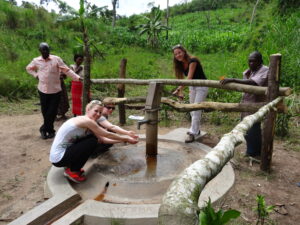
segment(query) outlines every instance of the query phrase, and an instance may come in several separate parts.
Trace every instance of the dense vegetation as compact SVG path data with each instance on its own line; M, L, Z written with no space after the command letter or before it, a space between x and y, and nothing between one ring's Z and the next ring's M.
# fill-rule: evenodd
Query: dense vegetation
M92 48L93 64L91 73L93 78L112 78L118 76L119 64L122 58L128 58L127 76L131 78L143 79L160 78L173 78L171 46L181 43L194 55L198 56L201 60L208 78L218 80L221 76L232 77L241 77L241 73L247 66L247 57L250 52L257 49L263 53L265 64L268 64L270 54L279 52L283 55L282 64L282 86L289 86L298 92L300 86L298 72L300 66L299 55L300 37L299 33L300 25L300 19L299 1L293 1L271 0L261 0L257 7L254 17L252 19L252 12L256 0L239 1L221 0L216 1L204 0L194 0L189 3L171 7L170 12L168 38L166 38L166 30L158 33L158 44L153 48L149 47L146 35L140 35L137 26L147 22L145 16L151 20L153 12L160 9L154 5L150 13L125 17L119 17L114 28L111 27L111 19L112 13L106 8L98 8L89 4L86 12L88 32L93 44ZM36 80L26 73L25 68L32 58L40 55L37 49L38 43L45 41L49 43L52 48L52 53L61 56L68 64L72 64L72 54L80 49L81 43L77 40L82 38L79 22L76 18L76 13L65 5L61 6L61 14L48 13L42 6L37 6L24 1L21 7L14 6L14 1L0 0L0 22L2 31L0 35L0 96L11 98L29 98L36 93ZM217 101L238 101L240 97L239 93L210 90L210 97ZM144 89L128 88L135 95L143 94ZM105 87L96 87L97 90L110 92L109 85ZM166 10L163 10L161 20L165 23Z
M99 7L90 4L86 4L85 18L91 45L93 63L91 73L92 78L117 78L119 73L119 63L122 58L128 58L126 77L141 79L164 78L174 78L172 67L172 57L171 48L178 43L182 44L194 55L199 56L208 79L218 80L222 77L236 77L241 78L241 73L247 66L247 55L254 50L258 50L263 53L265 65L269 65L269 55L275 53L282 53L281 86L288 86L293 88L294 92L299 94L300 88L299 70L300 66L299 52L300 40L300 0L192 0L187 3L175 5L169 9L170 18L166 19L167 11L149 3L150 12L139 15L133 15L129 17L117 17L116 25L112 27L113 12L105 7ZM21 6L17 8L15 0L0 0L0 100L25 99L36 97L36 80L26 73L25 68L31 59L39 55L37 47L40 42L45 41L49 43L53 53L62 57L67 64L71 64L74 52L82 51L82 33L78 12L60 0L41 0L42 4L52 1L58 2L60 13L46 11L43 6L39 6L23 1ZM289 119L299 117L299 95L293 95L285 100L290 109L288 114L280 114L277 120L276 134L287 135L288 131ZM209 88L209 101L236 102L240 101L241 93ZM116 90L115 85L93 85L92 90L94 98L101 98L107 96L116 96ZM145 96L147 88L140 86L136 87L128 85L126 89L126 96ZM217 125L230 121L226 113L211 112L210 121ZM167 112L170 108L163 106L164 117L167 117ZM173 86L168 86L165 93L170 93ZM170 29L162 29L168 25ZM66 81L68 88L71 83Z

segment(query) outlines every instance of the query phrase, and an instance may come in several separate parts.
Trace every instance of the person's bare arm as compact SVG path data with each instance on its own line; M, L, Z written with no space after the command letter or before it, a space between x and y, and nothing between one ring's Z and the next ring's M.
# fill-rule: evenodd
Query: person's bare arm
M58 58L58 66L61 71L68 76L72 78L72 80L79 81L81 80L81 77L72 70L65 64L61 58Z
M195 62L193 62L189 64L189 72L187 78L187 79L191 79L189 80L193 79L194 74L196 69L197 63ZM183 98L183 93L184 85L180 85L172 94L177 96L181 98Z
M241 79L231 78L227 78L222 80L219 82L223 85L227 84L228 83L237 83L249 85L257 85L253 80L249 79Z
M139 140L129 137L125 137L118 135L114 133L109 132L99 126L96 122L92 120L87 118L84 118L79 121L78 122L78 126L85 128L87 128L92 131L97 138L101 140L103 137L118 141L123 142L127 142L132 144L136 144L138 141Z
M109 130L119 134L127 135L133 138L138 138L138 137L135 132L126 130L118 126L111 123L107 120L103 120L105 121L100 122L101 126Z
M37 67L35 62L33 59L32 62L26 66L26 71L31 75L37 79L38 79L38 75L37 73L38 67Z
M112 144L121 143L122 141L115 140L104 137L101 137L101 139L99 139L99 142L106 144Z
M189 64L189 70L188 74L187 79L192 80L193 79L197 64L196 62L193 62Z

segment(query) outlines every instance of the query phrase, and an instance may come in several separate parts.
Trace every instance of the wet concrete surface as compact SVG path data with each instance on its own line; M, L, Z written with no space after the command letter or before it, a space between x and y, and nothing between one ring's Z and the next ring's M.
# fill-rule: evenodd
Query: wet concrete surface
M193 162L203 157L207 153L198 148L181 143L172 141L159 141L158 146L158 156L146 156L145 143L146 142L142 141L137 145L116 146L101 155L96 159L88 163L86 171L88 180L80 185L73 184L74 190L75 188L84 200L89 199L94 199L99 201L117 203L139 204L146 203L160 203L163 195L174 178ZM106 185L109 181L109 186Z

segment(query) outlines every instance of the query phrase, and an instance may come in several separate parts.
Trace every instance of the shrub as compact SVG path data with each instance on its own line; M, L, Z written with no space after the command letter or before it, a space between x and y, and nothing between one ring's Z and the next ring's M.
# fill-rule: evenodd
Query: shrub
M208 202L206 206L202 209L199 215L199 225L222 225L227 224L230 220L238 218L240 216L240 212L235 210L228 210L224 212L223 210L220 210L217 212L212 208L210 197Z
M19 24L19 15L17 11L12 7L8 7L4 9L6 11L4 11L6 15L6 18L4 24L5 22L6 27L7 27L14 30L15 29L17 29Z

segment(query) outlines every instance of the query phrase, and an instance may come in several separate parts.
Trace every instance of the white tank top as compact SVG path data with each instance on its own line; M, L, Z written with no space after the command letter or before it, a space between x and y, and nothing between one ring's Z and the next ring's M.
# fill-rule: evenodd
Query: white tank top
M70 146L77 140L90 134L87 129L78 127L74 124L73 119L75 118L70 118L72 119L67 120L59 129L52 144L49 158L50 162L55 163L59 162L62 158L65 152L66 148Z

